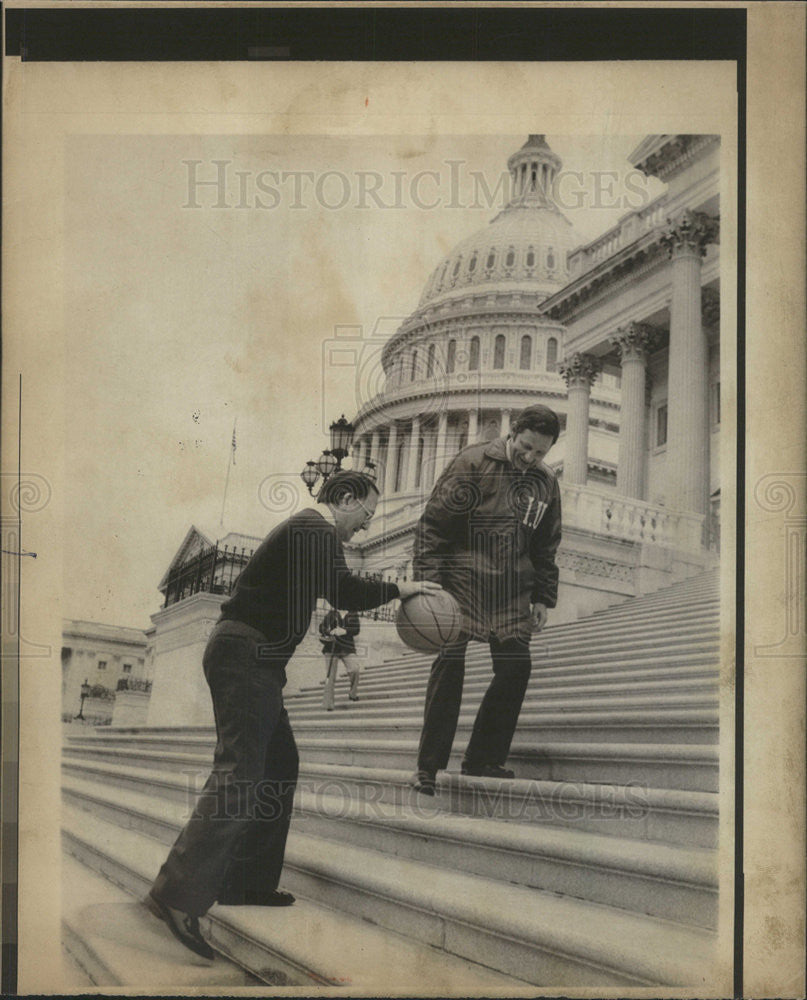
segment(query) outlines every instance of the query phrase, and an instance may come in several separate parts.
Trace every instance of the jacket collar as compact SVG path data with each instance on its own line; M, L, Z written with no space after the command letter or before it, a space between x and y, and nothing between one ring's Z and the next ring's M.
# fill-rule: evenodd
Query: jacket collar
M510 468L515 470L516 468L510 461L507 454L506 438L500 437L489 442L484 451L484 455L487 457L505 464ZM542 474L547 477L550 481L555 478L555 474L552 469L543 462L542 462L532 468L529 472Z

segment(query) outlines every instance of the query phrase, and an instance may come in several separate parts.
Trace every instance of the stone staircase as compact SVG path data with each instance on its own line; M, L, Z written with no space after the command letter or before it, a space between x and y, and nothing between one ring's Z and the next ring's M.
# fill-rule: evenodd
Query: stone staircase
M364 670L358 703L348 702L345 681L337 682L337 709L329 714L321 709L321 686L304 690L286 701L301 755L301 772L283 882L299 899L290 910L214 906L203 923L210 942L229 959L222 975L233 984L232 967L243 970L250 982L436 994L529 995L532 987L701 986L711 983L717 922L719 582L712 572L573 623L549 628L532 641L533 673L509 761L519 777L509 782L459 776L459 760L490 673L489 651L482 644L469 647L463 705L451 768L439 775L435 799L415 795L410 786L430 658L409 652ZM68 739L64 751L63 841L73 879L103 876L132 899L145 894L209 772L215 736L209 729L101 729ZM76 917L66 916L67 949L101 986L144 983L136 962L127 975Z

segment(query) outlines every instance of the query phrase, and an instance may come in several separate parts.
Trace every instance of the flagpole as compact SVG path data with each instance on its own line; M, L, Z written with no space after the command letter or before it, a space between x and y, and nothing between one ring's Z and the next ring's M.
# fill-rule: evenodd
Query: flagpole
M237 418L234 422L231 446L229 453L227 470L224 491L221 514L220 521L220 526L224 527L224 515L230 475L230 468L235 462L236 440L236 426Z

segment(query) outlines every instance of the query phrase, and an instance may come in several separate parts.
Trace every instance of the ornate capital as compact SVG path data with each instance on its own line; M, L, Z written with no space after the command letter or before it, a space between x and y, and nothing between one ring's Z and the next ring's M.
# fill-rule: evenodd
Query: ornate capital
M647 323L631 322L626 325L617 329L615 333L609 340L616 350L622 362L629 360L644 360L646 356L654 347L657 340L658 331Z
M584 386L589 387L594 383L601 369L601 362L592 355L578 352L566 359L558 366L558 370L565 380L568 388Z
M694 253L704 257L708 244L717 242L719 237L719 218L713 218L704 213L694 212L686 208L675 220L668 219L668 230L661 235L661 244L667 249L670 256L687 253Z

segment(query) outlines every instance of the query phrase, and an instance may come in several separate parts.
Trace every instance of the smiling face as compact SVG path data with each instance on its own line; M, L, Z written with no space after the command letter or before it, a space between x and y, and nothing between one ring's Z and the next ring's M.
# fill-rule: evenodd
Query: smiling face
M521 431L509 439L510 447L510 458L513 465L520 471L525 471L543 461L553 444L553 439L551 435L526 429Z
M330 505L333 512L338 535L341 541L348 541L359 531L367 528L375 512L378 499L378 493L371 489L366 497L362 500L352 497L346 497L340 500L338 504Z

